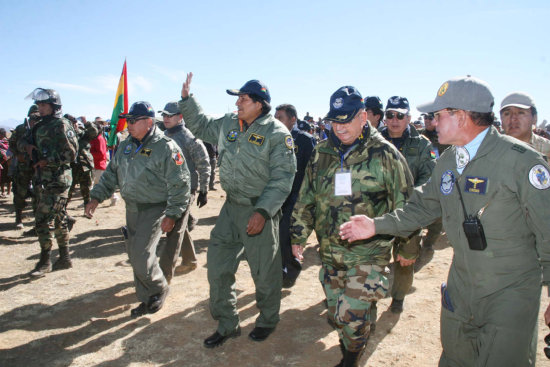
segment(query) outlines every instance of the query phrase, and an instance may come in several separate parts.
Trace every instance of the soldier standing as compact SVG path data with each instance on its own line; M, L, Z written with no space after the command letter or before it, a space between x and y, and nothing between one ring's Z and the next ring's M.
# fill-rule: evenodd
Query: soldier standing
M59 258L53 265L53 270L72 268L72 264L69 253L69 232L67 226L67 215L65 209L68 196L68 192L72 182L70 163L75 160L78 149L78 141L74 130L70 122L62 116L62 104L59 94L53 89L36 88L29 96L36 102L41 118L31 130L30 140L25 140L20 145L32 159L35 172L35 192L36 197L35 228L41 248L40 260L30 275L34 277L41 277L52 270L50 255L53 242L49 227L50 222L54 221L54 233L59 249Z
M129 259L133 270L136 295L141 304L131 310L131 317L135 318L159 311L162 307L169 290L168 280L170 273L164 274L159 264L174 264L178 254L168 251L161 251L157 262L157 248L162 232L168 233L174 230L175 224L187 209L189 198L189 173L183 156L177 144L165 135L153 124L155 113L149 102L134 102L128 114L121 114L119 118L126 118L130 136L119 144L118 150L97 184L90 193L91 199L85 209L85 213L90 219L99 203L111 197L118 186L126 205L126 217L128 237L127 248Z
M290 192L296 168L296 161L293 151L293 140L286 127L269 114L271 98L267 87L257 80L251 80L238 90L227 90L228 94L237 95L237 114L232 113L216 119L204 115L195 98L189 95L192 73L189 73L182 89L179 106L187 126L198 137L219 147L219 174L221 186L228 195L211 234L207 256L210 291L210 310L213 318L219 322L216 332L204 340L205 347L213 348L222 344L229 338L240 336L239 318L236 305L235 274L242 258L247 259L256 288L256 299L260 314L249 336L253 341L263 341L273 332L279 320L282 278L278 228L281 215L280 208Z
M22 212L26 205L26 198L32 195L32 200L33 214L36 208L35 205L36 201L34 195L31 191L32 179L34 171L31 162L31 158L26 152L24 148L24 140L27 138L36 122L40 119L40 115L38 111L38 106L33 104L29 109L27 118L23 124L17 126L10 137L10 147L14 152L17 162L13 179L13 199L16 217L16 225L17 229L23 229L22 216Z
M339 239L338 227L352 216L361 213L375 213L382 214L403 206L412 188L412 178L404 157L367 122L367 116L361 95L354 87L346 86L336 91L330 98L330 109L326 119L332 121L333 126L327 139L316 146L306 169L305 175L292 216L291 236L293 253L297 258L302 259L303 249L311 232L315 231L320 245L321 267L319 276L327 299L329 323L337 330L343 359L337 366L357 366L371 330L370 325L376 321L371 312L372 303L385 297L388 290L387 266L391 257L391 236L378 236L370 241L363 241L353 246Z
M166 247L166 251L173 251L178 255L181 248L182 264L175 269L177 273L187 273L197 268L197 262L195 250L188 226L188 219L191 215L190 210L198 190L197 204L199 208L207 204L207 196L210 174L210 164L207 152L205 147L200 140L196 139L190 131L183 125L183 118L178 108L178 102L168 102L163 110L158 112L162 114L165 129L164 134L174 140L181 149L191 176L190 197L189 204L185 212L180 219L176 222L174 230L167 234ZM175 264L160 264L165 274L169 273L171 279ZM176 255L173 259L177 259Z

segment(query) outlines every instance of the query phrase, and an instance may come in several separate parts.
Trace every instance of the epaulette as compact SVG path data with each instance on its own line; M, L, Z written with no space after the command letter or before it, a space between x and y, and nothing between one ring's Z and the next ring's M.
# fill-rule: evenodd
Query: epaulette
M526 148L518 144L513 144L511 148L513 150L517 151L521 153L525 153L526 149Z

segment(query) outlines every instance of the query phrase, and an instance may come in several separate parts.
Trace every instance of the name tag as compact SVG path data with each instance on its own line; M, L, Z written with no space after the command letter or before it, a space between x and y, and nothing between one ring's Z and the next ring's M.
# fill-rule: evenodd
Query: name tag
M488 179L484 177L476 177L468 176L466 177L465 186L465 192L482 195L486 195L487 185Z
M335 196L349 196L352 194L351 179L351 172L340 172L335 174Z

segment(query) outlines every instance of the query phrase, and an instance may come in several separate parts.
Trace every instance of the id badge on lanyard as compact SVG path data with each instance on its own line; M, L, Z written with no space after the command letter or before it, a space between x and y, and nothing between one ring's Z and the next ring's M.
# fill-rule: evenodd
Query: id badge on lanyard
M351 172L347 170L344 170L343 165L343 156L341 156L341 170L335 174L335 189L334 196L348 196L352 195L352 189Z

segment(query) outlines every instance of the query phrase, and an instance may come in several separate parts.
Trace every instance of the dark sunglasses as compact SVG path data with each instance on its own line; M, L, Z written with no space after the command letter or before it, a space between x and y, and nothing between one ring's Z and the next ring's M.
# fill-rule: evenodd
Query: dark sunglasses
M132 125L138 122L139 121L144 119L148 119L150 117L140 117L136 118L128 118L126 119L127 123Z
M395 113L391 111L389 111L385 113L386 118L388 119L392 119L395 117L397 117L398 120L402 120L404 119L406 115L400 112Z

